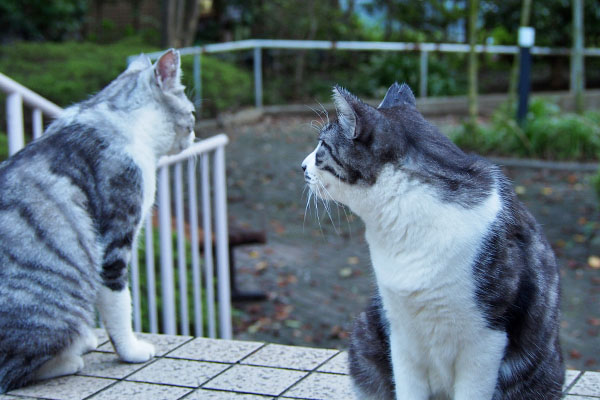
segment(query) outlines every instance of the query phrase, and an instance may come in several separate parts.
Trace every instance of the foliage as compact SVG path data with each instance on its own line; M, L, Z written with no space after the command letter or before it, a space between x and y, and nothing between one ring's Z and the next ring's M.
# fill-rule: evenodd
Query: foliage
M152 52L160 49L148 45L138 36L133 36L112 44L104 45L88 42L39 43L33 42L18 42L10 46L0 47L0 71L20 83L63 107L82 100L100 90L125 69L127 56L144 52ZM211 57L203 57L202 71L203 75L203 97L207 99L207 107L214 113L219 110L238 106L247 100L251 93L249 73L244 72L232 65ZM193 61L191 57L183 57L184 80L191 94Z
M1 0L0 5L0 38L18 38L28 40L61 40L71 37L79 37L84 23L88 2L84 0L49 0L45 1L33 0Z
M572 47L572 0L553 0L551 1L535 1L531 11L531 24L536 30L535 40L537 45L542 46ZM491 33L498 27L502 27L509 39L502 34L502 43L513 44L517 42L517 34L520 20L521 0L505 0L501 1L481 0L483 29ZM591 47L597 47L600 43L600 10L596 0L584 0L584 11L585 45Z
M552 160L577 160L582 161L597 160L600 154L600 114L596 112L589 112L584 115L580 115L569 113L562 113L557 105L538 99L533 99L523 127L519 126L514 117L515 111L504 106L495 112L488 126L478 126L474 132L468 132L463 126L451 134L452 139L463 149L485 154L519 157L531 157Z

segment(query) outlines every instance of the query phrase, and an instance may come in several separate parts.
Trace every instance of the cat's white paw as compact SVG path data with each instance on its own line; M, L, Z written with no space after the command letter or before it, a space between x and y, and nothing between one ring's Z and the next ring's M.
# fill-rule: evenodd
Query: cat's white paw
M123 361L131 363L140 363L145 362L153 358L156 353L153 345L152 344L142 340L137 339L119 352L119 356Z
M84 366L83 358L78 355L70 353L65 353L52 359L43 365L37 372L35 376L35 380L43 380L61 376L75 374L81 371Z

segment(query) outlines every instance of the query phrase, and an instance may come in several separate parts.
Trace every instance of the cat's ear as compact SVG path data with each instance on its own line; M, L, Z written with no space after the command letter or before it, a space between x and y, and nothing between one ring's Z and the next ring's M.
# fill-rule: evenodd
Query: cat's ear
M338 121L341 126L344 133L349 139L356 139L359 135L359 129L357 122L357 108L364 104L358 98L345 89L337 85L335 85L333 89L333 99L337 111Z
M150 60L146 55L142 53L130 62L127 68L127 71L136 71L143 70L152 66L152 64Z
M389 108L399 106L404 104L408 104L414 107L416 106L416 100L412 91L409 86L405 82L400 86L396 81L388 90L383 100L378 107L379 109L384 108Z
M180 56L179 52L172 49L170 49L158 59L154 66L154 70L158 85L162 88L163 91L170 91L180 86Z

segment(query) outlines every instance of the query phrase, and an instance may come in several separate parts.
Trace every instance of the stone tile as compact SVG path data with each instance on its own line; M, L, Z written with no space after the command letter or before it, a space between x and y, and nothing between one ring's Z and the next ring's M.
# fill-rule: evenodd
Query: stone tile
M167 384L179 386L184 386L196 388L200 386L230 366L229 364L212 363L179 359L165 359L167 358L156 361L127 378L127 380L138 381L161 384Z
M284 393L283 397L320 400L348 400L355 399L354 393L349 376L343 375L320 373L313 373L289 390Z
M94 333L98 339L98 347L99 347L108 342L109 342L109 338L106 332L106 330L101 328L93 329Z
M146 364L142 363L128 363L121 361L115 353L92 352L83 356L84 362L84 369L77 374L80 375L120 379L142 368Z
M236 365L202 386L207 389L216 389L247 393L277 396L308 374L300 371L241 365Z
M268 344L241 362L243 364L285 368L303 370L313 370L330 358L337 354L339 350L332 350L290 346L275 344Z
M573 387L569 390L569 394L575 395L594 396L600 396L600 372L592 372L588 371L583 374L577 381Z
M341 352L316 370L320 372L325 372L341 374L349 374L348 357L348 352Z
M28 396L35 397L49 398L57 400L80 400L86 398L117 381L116 380L92 377L87 377L71 375L39 382L29 386L9 392L9 394Z
M190 336L162 335L143 333L136 332L135 334L137 338L147 341L153 344L155 348L157 356L162 356L186 342L187 342L194 338ZM98 351L107 352L115 352L111 342L110 341L97 349Z
M7 395L0 395L0 400L21 400L25 398L23 397L18 397Z
M576 378L580 375L581 371L571 370L567 370L565 374L565 380L563 386L563 392L567 391L568 387L572 385Z
M242 359L261 347L264 343L241 341L228 341L216 339L202 338L197 338L192 341L175 350L167 355L167 357L180 358L205 361L209 361L229 363L235 363Z
M122 381L117 384L101 392L90 398L94 400L114 400L118 399L137 400L147 400L151 399L162 400L176 400L189 393L192 389L179 387L158 385L146 383Z
M211 390L199 389L183 399L184 400L270 400L274 399L270 396L264 396L247 394L228 392Z
M600 399L600 396L596 397L588 396L570 395L566 395L568 396L564 397L564 400L596 400Z

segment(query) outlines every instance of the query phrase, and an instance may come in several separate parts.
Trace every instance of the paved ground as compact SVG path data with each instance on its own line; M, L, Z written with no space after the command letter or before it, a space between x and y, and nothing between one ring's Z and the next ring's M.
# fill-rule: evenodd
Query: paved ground
M85 366L78 374L39 382L0 396L0 400L36 399L57 400L111 400L115 399L132 400L162 399L167 400L239 400L303 399L310 400L350 400L355 399L348 374L347 353L336 350L287 346L257 342L220 340L182 336L143 334L141 336L155 345L158 355L147 363L133 364L120 362L103 330L97 330L100 345L97 350L84 355ZM566 374L564 389L567 400L600 400L600 373L569 370Z
M374 285L362 223L348 211L332 206L330 219L322 204L308 204L300 166L302 159L316 146L316 132L310 129L305 118L267 119L259 123L224 130L232 140L227 150L229 210L233 224L268 230L268 245L242 248L236 252L241 285L245 289L259 289L269 294L268 302L236 304L235 323L236 338L291 344L344 349L347 345L348 330L354 317L365 305ZM558 255L563 279L562 322L562 339L567 365L576 369L600 370L600 270L591 256L600 256L600 234L593 236L600 229L597 202L588 181L590 174L532 169L507 169L506 173L513 180L521 198L544 226L548 237ZM436 121L442 125L453 121L447 119Z

